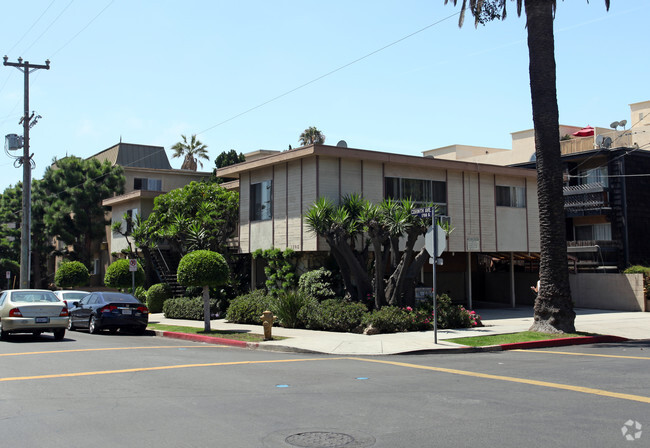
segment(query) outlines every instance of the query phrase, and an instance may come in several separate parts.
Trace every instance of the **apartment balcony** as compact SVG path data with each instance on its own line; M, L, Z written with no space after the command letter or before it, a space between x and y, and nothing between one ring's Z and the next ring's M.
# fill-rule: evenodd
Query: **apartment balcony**
M565 186L563 189L565 213L567 217L583 216L604 214L611 211L608 188L601 183L592 183L590 184L571 186Z
M633 147L632 133L628 131L612 131L606 133L596 135L587 137L574 137L568 140L562 140L560 143L562 155L574 154L593 150L599 148L596 140L598 135L602 136L605 143L600 145L603 148ZM609 137L609 142L607 145L607 140Z
M567 241L567 252L570 258L574 261L576 269L582 271L594 271L613 270L617 269L618 261L618 253L622 246L621 241L615 240L584 240L582 241Z

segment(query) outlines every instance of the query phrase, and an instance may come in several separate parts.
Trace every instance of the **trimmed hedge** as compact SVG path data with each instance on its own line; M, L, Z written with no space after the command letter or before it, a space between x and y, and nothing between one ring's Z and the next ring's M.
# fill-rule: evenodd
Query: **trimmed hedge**
M194 298L185 298L169 299L164 301L163 308L164 317L172 319L179 319L196 320L200 321L204 320L203 303L202 297L196 297ZM210 303L210 310L211 314L217 314L217 301L211 298Z
M172 293L171 288L168 284L164 283L159 283L151 286L147 292L146 297L146 302L149 309L150 313L159 313L163 311L164 302L172 297Z
M263 312L272 308L272 297L266 294L265 290L259 289L237 297L231 301L226 314L226 319L231 322L245 324L261 324L261 317Z
M312 298L307 301L298 314L299 319L307 329L344 332L358 331L364 317L367 313L367 309L364 304L356 302L350 302L339 299L329 299L319 303L316 299Z
M86 285L88 283L90 276L88 269L84 264L78 261L69 261L61 263L55 274L54 281L56 286L64 288Z

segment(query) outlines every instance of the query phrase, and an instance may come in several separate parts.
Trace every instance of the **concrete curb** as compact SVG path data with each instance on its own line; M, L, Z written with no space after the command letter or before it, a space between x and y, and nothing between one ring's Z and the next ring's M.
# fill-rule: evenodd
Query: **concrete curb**
M502 350L526 349L543 348L565 346L590 344L601 343L611 343L628 341L630 339L616 336L602 335L600 336L588 336L568 338L559 338L543 340L522 342L501 345Z
M605 335L601 336L589 336L569 338L561 338L478 347L464 346L426 349L407 351L389 354L366 354L361 356L376 356L422 354L458 354L490 352L521 349L531 349L601 343L607 343L624 342L630 340L622 337ZM266 345L262 343L241 341L231 339L168 331L154 330L156 336L197 342L230 346L252 350L258 350L284 352L316 354L333 354L331 353L280 345Z

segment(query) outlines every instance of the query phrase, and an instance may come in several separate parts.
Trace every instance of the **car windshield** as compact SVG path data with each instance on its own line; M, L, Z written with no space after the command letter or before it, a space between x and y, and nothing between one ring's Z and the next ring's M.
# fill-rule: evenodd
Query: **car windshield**
M53 292L20 291L14 291L11 295L11 302L32 303L55 302L60 302L60 301Z
M62 295L63 300L72 301L78 301L80 300L87 295L89 295L87 293L79 292L63 292Z
M135 297L125 294L117 293L104 293L103 295L106 302L110 302L133 303L140 303Z

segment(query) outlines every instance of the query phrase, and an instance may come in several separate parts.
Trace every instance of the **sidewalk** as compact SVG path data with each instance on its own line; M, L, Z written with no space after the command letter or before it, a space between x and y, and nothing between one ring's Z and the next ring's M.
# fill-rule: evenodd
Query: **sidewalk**
M494 350L501 350L501 347L478 349L463 346L453 343L453 338L511 333L529 330L533 320L533 307L519 307L515 308L499 308L479 309L475 310L482 318L484 327L452 330L438 330L438 344L434 343L434 331L368 335L273 327L273 335L288 338L286 339L252 343L230 342L221 340L217 343L222 343L255 349L290 352L319 353L338 355L384 355L426 351L443 353ZM589 309L576 309L576 331L595 333L629 339L650 339L650 313L634 312L623 312ZM263 334L262 326L229 323L222 319L211 320L211 329L237 331ZM203 321L197 321L166 319L161 313L150 315L149 323L154 323L203 328ZM184 339L203 341L205 337L198 335L186 335ZM158 331L157 336L175 337Z

